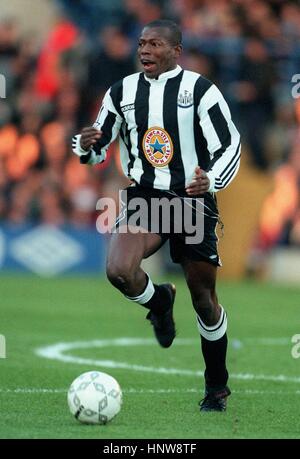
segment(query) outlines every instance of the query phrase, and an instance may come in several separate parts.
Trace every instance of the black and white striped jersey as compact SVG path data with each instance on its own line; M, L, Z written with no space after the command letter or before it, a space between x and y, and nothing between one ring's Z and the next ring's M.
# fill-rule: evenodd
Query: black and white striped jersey
M80 148L80 135L74 137L73 150L81 157L82 162L93 164L104 161L109 144L119 136L121 162L124 174L142 186L165 190L183 189L191 180L197 165L207 172L210 180L210 192L216 192L226 187L232 180L238 171L240 159L240 136L232 120L228 106L218 88L211 82L197 73L185 70L178 66L174 69L162 74L156 79L149 79L142 73L133 74L116 83L107 91L94 126L103 132L103 136L88 154Z

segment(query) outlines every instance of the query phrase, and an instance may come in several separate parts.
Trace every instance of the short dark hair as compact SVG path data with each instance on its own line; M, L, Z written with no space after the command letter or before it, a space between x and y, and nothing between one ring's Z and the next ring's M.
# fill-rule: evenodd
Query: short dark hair
M155 20L147 24L146 24L144 28L164 28L169 30L169 35L168 39L171 45L173 46L180 45L182 42L182 33L178 25L174 22L170 20L164 19L158 19L160 20Z

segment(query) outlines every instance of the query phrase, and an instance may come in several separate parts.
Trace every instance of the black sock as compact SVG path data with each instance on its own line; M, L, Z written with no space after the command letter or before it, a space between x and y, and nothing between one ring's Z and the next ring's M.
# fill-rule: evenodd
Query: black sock
M228 377L228 373L226 367L227 339L227 334L225 333L221 338L215 341L210 341L205 338L201 335L201 339L202 351L205 362L206 367L205 374L205 381L207 385L211 387L224 386L227 384Z
M143 304L143 306L149 309L155 314L157 315L162 314L168 310L170 306L170 295L168 291L165 287L158 285L154 284L155 291L152 297L147 303Z

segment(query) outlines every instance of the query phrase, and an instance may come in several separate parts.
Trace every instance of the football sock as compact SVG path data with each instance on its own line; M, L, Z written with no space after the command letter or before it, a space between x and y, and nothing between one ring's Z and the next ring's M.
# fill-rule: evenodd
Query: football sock
M226 368L227 338L226 329L227 331L227 315L221 305L221 313L218 322L213 326L206 326L197 314L197 323L201 338L202 351L206 367L205 374L205 380L207 385L211 387L226 386L228 378L228 373Z
M143 292L139 295L134 297L130 297L126 295L125 295L128 299L132 301L140 304L148 308L147 304L149 301L153 296L155 292L155 288L150 278L146 272L146 276L147 280L146 286Z
M168 291L164 287L159 285L153 284L150 278L146 272L147 282L145 290L138 296L134 297L125 296L130 300L140 304L146 308L151 310L156 315L162 314L169 309L170 305L170 297Z

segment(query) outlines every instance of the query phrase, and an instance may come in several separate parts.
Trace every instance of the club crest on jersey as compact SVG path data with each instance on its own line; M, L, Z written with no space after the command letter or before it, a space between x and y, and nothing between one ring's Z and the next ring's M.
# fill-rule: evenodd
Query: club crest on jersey
M192 93L185 89L183 94L181 93L179 94L177 103L179 107L184 108L188 108L192 106L193 104L193 97Z
M167 131L159 127L152 127L146 131L143 140L143 149L146 159L155 167L163 167L167 165L171 160L173 156L173 146L171 138Z

